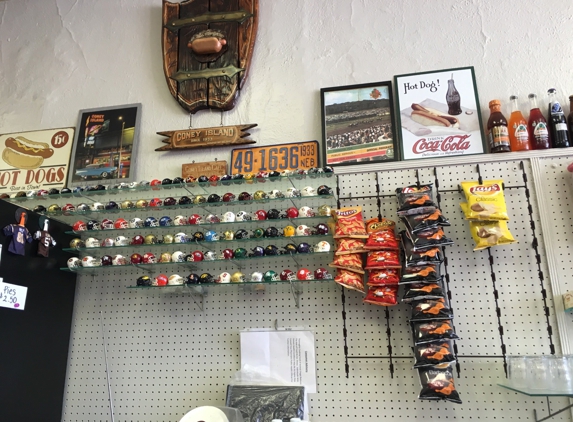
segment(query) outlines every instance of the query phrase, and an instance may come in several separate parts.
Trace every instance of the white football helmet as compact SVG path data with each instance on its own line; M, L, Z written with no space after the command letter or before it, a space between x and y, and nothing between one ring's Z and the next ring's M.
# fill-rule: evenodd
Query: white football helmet
M28 198L33 197L37 195L37 191L35 190L31 190L27 192L26 195Z
M86 256L82 258L82 266L85 267L94 267L99 266L101 265L101 261L91 256Z
M176 215L178 216L174 217L173 222L174 225L177 226L187 225L187 220L184 216L180 215Z
M186 243L187 241L187 235L184 233L180 232L180 233L175 234L174 239L174 243Z
M75 257L71 257L73 258L69 258L67 262L67 265L69 269L73 269L78 268L82 266L82 263L79 258Z
M221 219L218 216L213 214L209 214L206 218L206 221L211 224L221 223Z
M130 243L130 241L124 236L117 236L115 240L115 246L128 246Z
M216 281L216 283L230 283L231 281L231 277L230 273L226 272L224 272L220 274L219 277Z
M112 265L127 265L127 260L123 255L117 254L112 259Z
M330 252L331 248L331 246L329 242L325 241L319 241L314 247L314 252Z
M311 231L309 227L305 225L298 225L296 229L296 236L309 236L311 233Z
M301 195L300 191L298 189L291 187L287 189L285 193L285 197L290 198L296 197L300 197Z
M85 242L86 248L98 248L100 247L100 243L98 239L92 237L88 237Z
M106 209L105 208L103 204L99 202L95 202L90 205L90 210L94 211L98 211Z
M251 221L252 219L251 215L248 212L244 211L239 211L236 215L236 221Z
M111 247L115 246L115 242L114 239L110 238L106 238L101 242L101 246L104 247Z
M292 170L284 170L281 174L281 176L286 176L284 177L292 176L294 174Z
M251 275L251 281L254 282L262 282L263 280L263 273L259 272L253 272Z
M169 276L168 281L168 285L183 285L184 283L184 278L177 274L172 274L174 275Z
M133 217L129 222L129 227L132 228L140 228L144 227L144 223L142 219L138 217Z
M285 194L279 190L275 190L277 189L271 191L267 194L270 199L280 199L285 198Z
M215 252L212 251L208 251L204 253L204 260L208 261L212 261L217 259Z
M315 211L311 208L307 206L304 206L299 209L299 217L314 217L315 215Z
M171 257L171 261L174 262L184 262L185 258L185 254L181 251L176 251L172 253Z
M303 197L316 196L317 194L316 190L312 187L310 186L306 186L306 187L302 189L301 194Z
M222 217L222 222L235 222L236 218L235 214L234 213L229 211L229 212L224 213Z

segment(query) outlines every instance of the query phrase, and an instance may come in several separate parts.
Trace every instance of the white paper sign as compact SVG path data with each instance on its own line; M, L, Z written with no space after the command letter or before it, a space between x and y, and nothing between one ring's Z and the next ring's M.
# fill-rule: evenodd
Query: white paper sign
M314 334L309 331L254 331L254 332L240 332L241 356L241 367L248 366L255 369L260 373L270 378L281 380L286 383L301 385L305 387L306 393L317 393Z
M4 284L0 278L0 307L4 307L19 310L24 310L28 287L21 286L5 283Z

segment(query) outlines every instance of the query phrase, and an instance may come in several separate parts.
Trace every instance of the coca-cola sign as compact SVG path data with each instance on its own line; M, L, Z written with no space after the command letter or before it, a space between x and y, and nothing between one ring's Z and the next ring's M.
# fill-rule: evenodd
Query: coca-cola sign
M468 139L472 135L452 135L439 140L429 140L425 138L422 138L415 142L412 148L412 152L415 154L421 154L425 152L433 152L440 151L444 152L461 151L466 151L472 146Z

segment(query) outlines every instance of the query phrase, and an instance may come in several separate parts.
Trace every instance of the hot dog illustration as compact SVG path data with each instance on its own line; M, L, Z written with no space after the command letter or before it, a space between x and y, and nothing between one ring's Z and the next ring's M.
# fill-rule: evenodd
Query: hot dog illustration
M10 137L5 140L5 148L2 154L3 160L8 164L16 168L25 169L33 169L37 168L43 164L44 159L49 158L54 154L53 149L46 143L33 141L21 136L14 138Z

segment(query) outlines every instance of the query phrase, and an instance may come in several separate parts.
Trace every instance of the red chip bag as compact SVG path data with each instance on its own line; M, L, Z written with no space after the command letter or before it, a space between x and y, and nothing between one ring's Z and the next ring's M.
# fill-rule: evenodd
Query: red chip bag
M398 285L394 286L374 287L369 289L367 295L364 300L364 302L376 305L385 306L392 306L397 305Z
M334 280L338 284L344 287L349 289L356 290L363 293L365 292L363 280L361 275L357 273L347 270L341 269L337 271L337 275Z
M367 263L365 269L373 269L396 268L401 268L401 265L398 252L396 251L383 250L381 251L372 251L368 253L367 258Z
M346 254L342 255L336 255L333 262L328 265L332 267L344 269L362 274L364 274L364 271L362 267L362 260L360 254Z
M338 255L361 253L368 252L364 248L364 241L356 239L348 238L337 239L337 249L335 254Z
M338 209L333 211L333 215L336 223L334 238L348 237L355 238L367 238L366 229L362 215L362 209L359 205L354 207L350 207Z
M385 268L387 269L375 270L370 270L368 277L367 285L371 287L391 285L395 285L399 283L400 279L400 270L395 268Z
M370 234L364 248L368 250L399 250L399 243L396 237L394 230L390 229L386 229L371 233Z
M395 230L396 223L392 220L386 218L382 218L381 220L377 217L369 219L366 223L366 230L368 234L389 229L393 231Z

